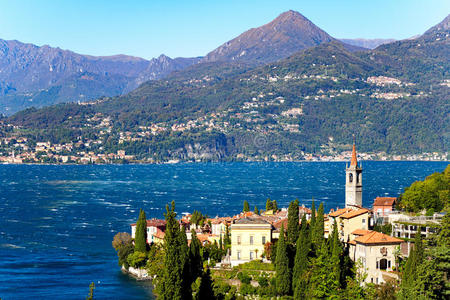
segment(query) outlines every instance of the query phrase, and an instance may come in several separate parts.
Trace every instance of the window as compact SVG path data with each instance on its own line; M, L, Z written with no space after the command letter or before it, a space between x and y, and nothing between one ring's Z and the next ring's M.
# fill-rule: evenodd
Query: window
M350 183L353 182L353 175L351 172L349 175L349 181Z
M250 245L253 245L253 236L250 236Z
M240 256L241 252L239 251L237 251L237 259L240 260Z
M389 259L388 264L388 268L391 268L391 261Z
M356 176L356 182L359 183L360 179L360 177L358 173Z
M250 251L250 260L254 259L253 258L253 253L254 252Z
M266 237L264 236L262 236L262 244L264 245L266 242Z
M376 269L379 269L379 263L380 262L376 261Z
M237 236L237 244L240 245L241 243L241 236Z

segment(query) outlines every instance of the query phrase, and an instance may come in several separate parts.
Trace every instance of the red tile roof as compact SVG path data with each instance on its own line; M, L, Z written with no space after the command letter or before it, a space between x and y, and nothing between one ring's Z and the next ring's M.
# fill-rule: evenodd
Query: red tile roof
M366 244L400 244L404 241L402 240L379 232L373 231L365 235L357 237L354 241L357 243Z
M342 208L330 213L329 216L330 217L337 217L350 211L352 211L352 209L350 208Z
M350 211L340 216L340 218L347 219L353 218L355 217L369 212L369 210L362 208L361 209L355 210Z
M373 206L393 206L395 202L398 199L395 197L376 197L374 201Z
M363 236L372 232L371 230L360 229L356 229L356 230L351 233L351 234L361 236Z

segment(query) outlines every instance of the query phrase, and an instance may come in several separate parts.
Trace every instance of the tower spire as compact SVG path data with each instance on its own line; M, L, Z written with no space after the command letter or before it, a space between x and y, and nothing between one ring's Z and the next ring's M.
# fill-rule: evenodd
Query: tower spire
M353 144L352 155L350 166L357 166L357 160L356 149L355 144Z
M357 159L356 150L355 143L356 145L355 139L355 135L353 135L353 142L352 155L351 162L350 166L357 166Z

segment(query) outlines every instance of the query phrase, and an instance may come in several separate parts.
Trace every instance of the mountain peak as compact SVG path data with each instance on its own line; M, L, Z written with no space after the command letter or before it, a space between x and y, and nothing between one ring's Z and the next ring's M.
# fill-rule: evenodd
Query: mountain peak
M238 61L242 60L259 64L274 61L288 56L298 51L315 46L322 43L333 41L334 39L324 31L315 25L300 13L292 10L280 14L277 18L262 26L248 30L232 40L227 42L211 52L205 57L205 61Z
M424 35L431 34L437 32L449 31L450 29L450 14L442 21L436 25L432 27L424 33Z
M288 11L282 13L276 18L271 22L282 22L288 20L294 20L298 19L303 20L307 20L307 18L305 17L300 13L296 11L292 10L288 10Z

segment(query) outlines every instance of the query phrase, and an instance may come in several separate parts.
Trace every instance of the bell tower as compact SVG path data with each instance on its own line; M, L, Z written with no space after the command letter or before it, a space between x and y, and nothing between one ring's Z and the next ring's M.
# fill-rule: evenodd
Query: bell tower
M345 197L345 201L346 207L362 207L362 168L358 165L356 151L355 142L353 145L351 162L349 167L346 168L346 183L345 190L346 192Z

